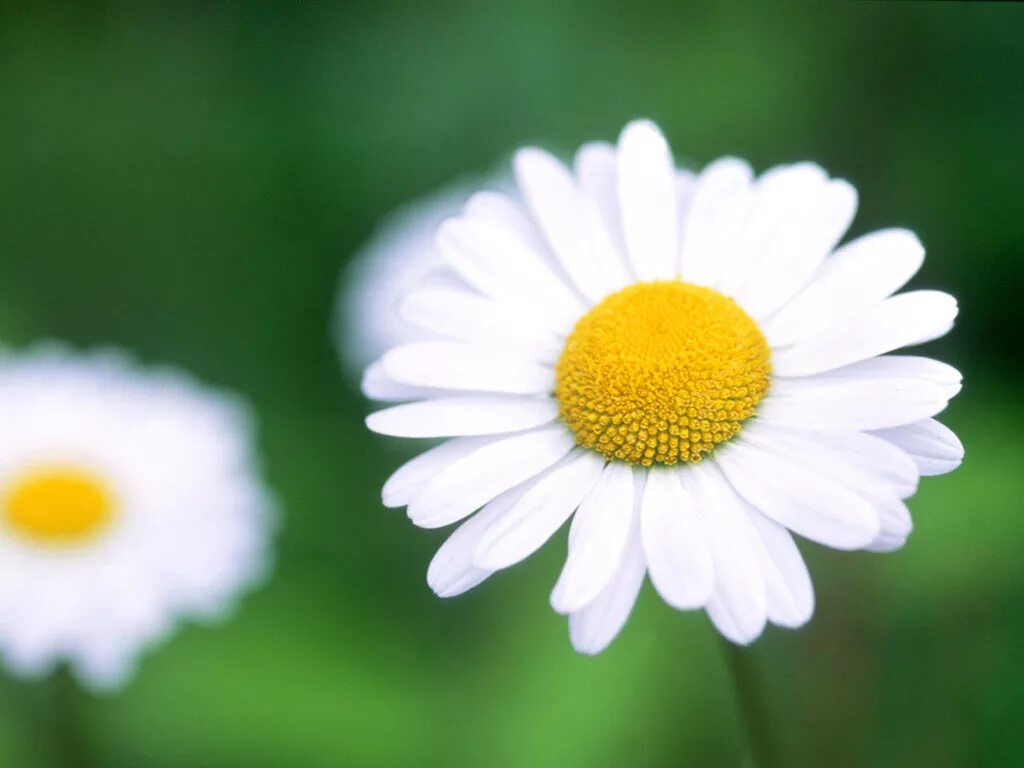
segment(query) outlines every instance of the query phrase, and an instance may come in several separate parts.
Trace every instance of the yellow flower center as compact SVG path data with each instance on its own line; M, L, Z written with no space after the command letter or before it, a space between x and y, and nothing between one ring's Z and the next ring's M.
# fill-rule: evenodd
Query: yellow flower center
M48 467L33 469L14 479L3 492L1 509L7 526L21 536L41 543L57 545L73 544L97 534L110 522L115 507L113 493L104 480L91 471L72 467Z
M714 446L735 436L744 420L750 417L770 386L770 348L756 323L731 299L712 289L674 280L634 284L604 299L579 320L569 337L556 368L556 392L563 421L574 431L578 443L611 458L645 466L700 461Z

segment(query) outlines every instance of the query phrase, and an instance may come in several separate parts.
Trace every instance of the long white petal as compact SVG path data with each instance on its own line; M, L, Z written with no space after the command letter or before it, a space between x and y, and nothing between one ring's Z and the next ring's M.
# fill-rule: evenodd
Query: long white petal
M917 490L919 473L916 464L906 452L878 437L868 433L854 432L830 432L798 430L781 427L754 418L743 426L743 439L767 446L796 446L800 452L820 455L824 453L859 472L864 473L875 482L881 482L890 487L901 498L907 498Z
M625 624L632 610L643 583L646 568L639 527L639 494L636 494L633 507L630 511L630 532L618 569L600 594L581 610L570 615L569 621L570 638L574 648L581 653L593 655L601 652L613 641Z
M960 390L959 373L949 366L920 357L908 364L907 359L881 357L848 367L844 370L800 378L775 380L768 395L759 407L757 418L762 421L811 430L837 430L854 431L878 429L910 423L939 413Z
M465 216L496 226L514 234L528 246L536 251L545 263L554 264L554 259L547 252L543 237L520 202L506 194L490 191L481 191L470 197L465 206Z
M432 448L403 464L386 481L382 490L382 501L385 507L397 507L406 506L417 492L432 478L460 460L482 447L496 441L496 438L468 437L449 440Z
M809 620L814 611L814 592L808 569L792 537L786 529L753 509L748 507L748 515L758 534L756 550L767 592L767 613L769 621L777 625L792 628L800 627Z
M518 184L551 249L574 284L590 302L596 303L612 292L629 283L629 276L609 234L596 204L581 192L572 176L562 163L543 150L529 148L517 152L514 163Z
M597 208L618 257L625 271L630 275L630 269L622 229L617 190L617 153L613 146L605 142L592 142L582 146L577 152L574 163L574 169L581 189Z
M463 593L476 586L491 575L495 571L476 567L473 562L473 554L483 534L515 504L529 489L536 480L530 480L501 494L459 526L438 550L428 568L427 581L432 590L441 597L452 597Z
M618 569L628 538L634 498L633 470L625 462L610 462L605 467L599 480L574 515L569 537L567 559L550 599L552 607L559 613L573 613L585 607L604 589Z
M378 360L368 366L364 372L361 384L362 393L369 399L380 401L402 401L424 399L452 393L448 391L425 387L420 387L397 382L388 377L384 370L382 362Z
M730 296L739 295L751 274L783 232L811 206L828 184L827 174L818 166L812 163L776 166L762 174L754 183L752 204L738 231L734 251L715 288Z
M897 291L919 270L924 258L924 249L916 235L905 229L887 229L865 235L840 248L820 268L806 288L771 317L761 323L762 329L772 347L785 346L849 321Z
M555 333L534 318L532 314L463 289L447 286L427 286L411 293L402 300L399 306L399 313L404 320L416 326L456 341L481 344L511 351L545 363L556 362L564 344Z
M374 432L395 436L412 438L481 435L515 432L546 425L558 417L558 402L550 398L476 395L420 401L399 405L372 414L366 418L367 427Z
M944 335L952 328L957 312L956 300L948 294L937 291L914 291L896 295L877 304L848 325L811 336L792 346L774 352L772 364L775 375L785 377L809 375L837 368L907 346L924 343Z
M755 508L782 525L807 538L837 549L857 549L868 545L880 530L878 514L869 502L840 483L773 452L737 439L715 454L715 459L733 487Z
M698 502L707 533L714 569L714 588L706 606L707 614L718 630L733 643L748 644L760 635L767 620L768 610L767 593L756 550L756 534L745 506L711 460L686 468L682 475L685 485Z
M526 558L546 542L572 514L598 481L604 467L604 458L595 452L583 449L577 449L565 459L564 464L539 481L513 506L511 510L487 530L478 543L473 559L475 565L480 568L495 570L510 566Z
M455 462L429 480L409 502L408 515L415 525L428 528L442 527L465 517L503 492L536 475L555 464L573 448L573 438L563 426L557 425L493 441Z
M811 187L784 224L765 245L760 258L756 261L735 298L754 318L768 317L806 285L844 234L852 221L857 206L857 193L850 184L842 180L832 180L822 188Z
M703 522L695 499L684 489L680 479L680 470L653 468L648 471L648 478L641 505L641 532L651 581L664 600L675 608L688 609L703 606L711 594L713 583L713 569L711 555Z
M948 427L933 419L926 419L915 423L877 431L873 434L897 446L908 453L917 465L921 474L926 476L945 474L957 468L963 460L964 448L960 440Z
M752 170L745 161L726 157L709 164L697 178L692 201L683 224L679 266L682 278L688 282L709 286L715 286L734 255L738 232L752 202Z
M620 136L618 148L618 193L626 248L635 274L639 280L669 279L675 276L678 244L678 230L674 162L668 144L656 125L650 121L642 120L629 123Z
M550 270L541 256L514 233L485 222L464 217L446 221L439 229L436 239L437 247L445 262L464 280L482 293L497 300L530 307L553 328L563 332L570 328L584 310L583 304L560 278Z
M429 388L516 394L546 394L552 390L555 382L552 368L523 356L491 349L485 346L440 341L436 342L416 342L396 347L385 354L381 360L383 373L391 380L403 384Z

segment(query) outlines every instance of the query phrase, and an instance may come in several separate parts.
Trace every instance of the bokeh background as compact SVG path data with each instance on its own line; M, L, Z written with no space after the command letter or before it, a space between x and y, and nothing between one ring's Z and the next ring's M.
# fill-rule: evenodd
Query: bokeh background
M328 333L338 273L388 212L459 177L491 171L519 144L536 142L566 154L585 139L613 139L628 118L648 115L662 124L679 158L699 165L725 152L747 157L759 168L807 157L855 183L862 199L853 234L895 224L919 231L930 255L914 286L947 288L961 299L957 332L930 349L965 372L966 388L945 415L967 446L967 460L955 475L925 481L912 503L917 528L905 550L887 556L806 548L820 601L814 620L799 633L772 629L751 649L787 766L1019 766L1024 705L1024 557L1021 296L1024 260L1024 7L1013 4L943 3L687 4L670 2L243 3L127 2L21 3L0 9L0 341L16 349L39 338L62 338L84 347L113 343L246 394L260 411L266 472L287 510L274 578L222 628L189 626L145 658L135 681L120 694L80 702L92 762L105 766L660 766L744 764L744 736L722 649L704 615L671 612L647 587L625 632L605 654L592 660L572 653L564 624L546 605L565 550L556 542L516 569L449 603L435 598L425 584L425 567L445 533L420 531L378 501L379 484L415 448L366 433L357 383L339 367ZM0 766L49 766L59 760L45 685L25 683L0 672Z

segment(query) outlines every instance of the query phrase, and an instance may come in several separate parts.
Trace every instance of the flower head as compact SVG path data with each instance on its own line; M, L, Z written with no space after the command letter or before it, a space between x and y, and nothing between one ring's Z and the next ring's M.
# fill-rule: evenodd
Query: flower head
M246 408L237 399L204 389L185 376L171 371L141 371L117 354L77 355L61 348L44 347L0 363L0 535L0 651L9 668L30 676L44 673L60 660L69 662L81 680L95 688L112 688L126 680L141 649L167 634L179 617L215 618L225 613L238 593L258 579L268 565L267 543L272 504L253 464L250 422Z
M386 506L406 506L414 524L432 528L463 521L437 553L427 573L430 586L442 597L459 594L535 552L571 517L567 560L551 596L552 607L569 616L571 641L583 653L602 651L624 625L646 575L668 604L680 609L704 608L722 635L743 644L759 636L767 622L794 628L808 621L815 603L809 575L791 533L839 549L889 550L901 546L912 529L907 505L921 475L951 471L963 456L958 438L933 418L961 388L959 372L933 359L887 353L945 335L958 310L952 296L934 290L895 294L922 265L924 251L916 236L901 228L875 232L837 247L853 217L857 198L853 187L809 163L776 167L755 178L748 164L732 157L713 162L697 175L676 168L667 144L656 125L642 120L627 125L616 147L595 142L579 149L572 172L551 155L531 147L514 156L519 196L480 192L439 228L435 241L448 272L406 295L402 316L435 337L395 347L365 371L364 392L375 400L403 402L370 415L366 423L376 432L405 437L452 438L400 467L383 487Z

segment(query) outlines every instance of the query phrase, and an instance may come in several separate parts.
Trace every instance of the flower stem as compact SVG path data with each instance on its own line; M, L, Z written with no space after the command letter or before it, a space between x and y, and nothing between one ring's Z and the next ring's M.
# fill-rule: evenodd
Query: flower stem
M86 701L85 696L67 668L62 666L53 673L50 692L51 736L58 765L70 768L91 768L94 764L90 750L86 723L83 717Z
M778 768L781 764L778 746L771 724L762 686L748 649L734 644L722 638L722 645L734 686L736 695L747 737L749 751L755 768Z

